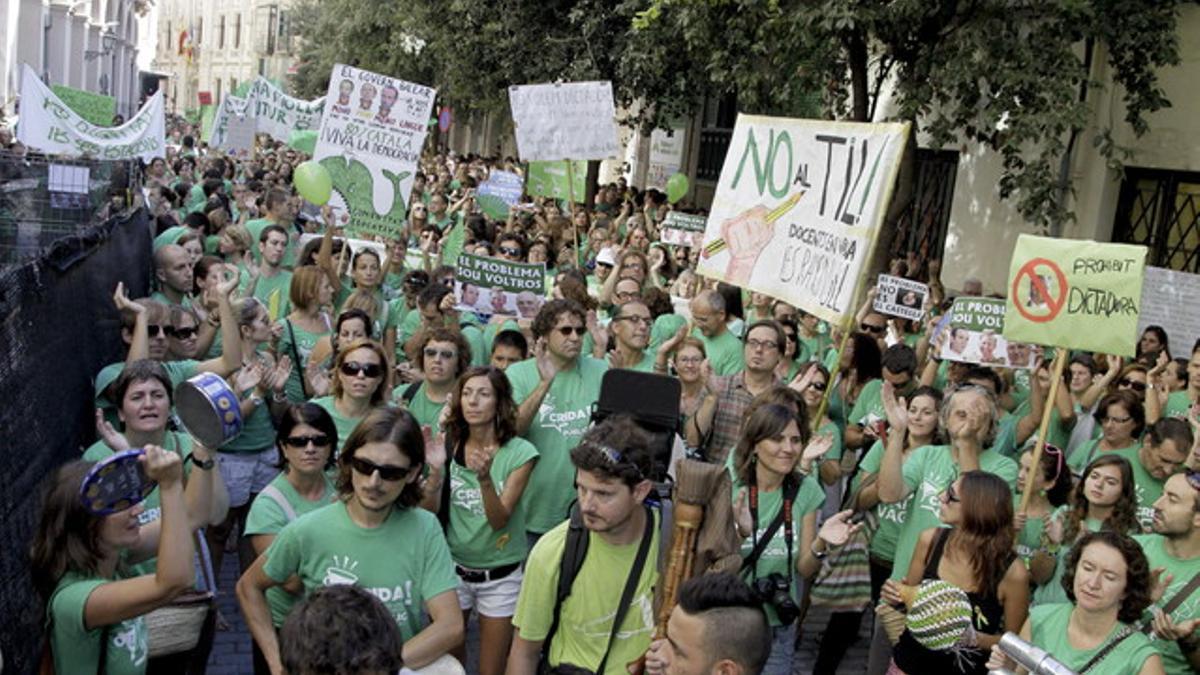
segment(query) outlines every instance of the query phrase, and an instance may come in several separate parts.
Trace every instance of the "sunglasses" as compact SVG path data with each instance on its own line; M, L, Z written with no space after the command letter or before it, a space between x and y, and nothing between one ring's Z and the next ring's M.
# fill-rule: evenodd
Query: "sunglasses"
M961 500L956 491L953 484L949 484L945 490L946 500L949 503L957 503L961 501Z
M499 253L506 255L515 256L520 256L522 252L519 248L503 247L498 248Z
M424 358L434 358L439 357L443 359L453 359L456 355L454 351L446 350L441 350L433 348L424 348L423 352Z
M315 446L320 447L329 445L329 436L322 434L307 436L290 436L285 439L285 443L290 447L299 448L307 447L310 443Z
M817 391L825 391L827 387L827 384L823 382L811 382L808 386L813 389Z
M173 328L169 326L154 324L147 325L148 337L162 336L166 336L170 334Z
M864 322L859 325L860 330L864 332L875 333L882 333L886 330L886 326L878 326L867 324Z
M570 337L573 333L579 337L583 337L587 332L587 328L584 326L563 326L553 329L558 332L564 337Z
M182 328L178 328L164 327L166 335L182 340L190 339L197 334L198 329L194 327Z
M341 373L347 376L353 376L361 374L368 378L372 378L381 377L383 370L379 364L370 363L364 364L353 361L347 361L342 364L340 368Z
M1136 381L1126 378L1124 378L1119 381L1119 386L1126 387L1138 392L1145 392L1147 388L1147 384L1144 382Z
M599 262L597 262L595 266L607 269L612 269L613 265L609 263Z
M365 476L370 476L377 472L382 480L392 482L399 481L405 479L411 471L413 467L403 467L388 465L378 465L368 460L357 457L351 457L349 462L353 470Z

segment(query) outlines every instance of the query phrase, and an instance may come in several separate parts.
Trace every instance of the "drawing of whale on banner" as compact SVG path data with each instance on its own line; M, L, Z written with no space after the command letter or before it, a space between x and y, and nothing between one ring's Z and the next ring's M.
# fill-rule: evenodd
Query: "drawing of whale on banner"
M343 224L351 235L363 238L379 236L394 240L403 231L407 202L426 133L436 91L431 88L338 63L332 71L314 157L331 172L334 194L330 202L335 220Z
M45 85L29 65L22 65L21 112L17 127L17 139L27 147L50 154L78 157L84 156L105 160L120 160L138 158L148 161L156 157L165 157L165 128L162 90L157 91L136 114L122 126L113 128L95 125L76 113Z
M221 102L214 122L210 145L217 147L225 147L227 140L229 117L233 115L255 119L255 132L268 134L274 139L287 143L293 130L316 130L320 125L325 99L321 97L311 101L307 101L289 96L266 78L260 76L252 81L244 97L226 95Z

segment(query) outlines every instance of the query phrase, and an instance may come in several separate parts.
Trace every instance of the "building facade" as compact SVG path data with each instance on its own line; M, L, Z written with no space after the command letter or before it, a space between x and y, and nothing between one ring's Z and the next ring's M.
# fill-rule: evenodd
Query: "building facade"
M138 65L138 18L149 9L149 0L78 0L74 1L20 0L0 0L0 27L3 37L0 41L0 97L6 114L15 114L20 88L21 64L28 64L48 84L58 84L115 97L117 114L128 117L139 108L140 96Z
M208 93L214 106L240 86L260 75L283 85L295 64L300 43L293 29L293 3L289 0L161 0L157 29L159 35L152 69L168 76L166 110L181 114L199 107L202 92Z

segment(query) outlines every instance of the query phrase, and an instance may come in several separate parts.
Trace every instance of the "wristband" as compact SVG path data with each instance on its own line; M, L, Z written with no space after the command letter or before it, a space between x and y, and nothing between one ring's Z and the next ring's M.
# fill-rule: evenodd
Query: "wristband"
M191 454L186 458L198 469L206 471L213 469L215 465L215 459L210 457L208 460L200 460L195 454Z

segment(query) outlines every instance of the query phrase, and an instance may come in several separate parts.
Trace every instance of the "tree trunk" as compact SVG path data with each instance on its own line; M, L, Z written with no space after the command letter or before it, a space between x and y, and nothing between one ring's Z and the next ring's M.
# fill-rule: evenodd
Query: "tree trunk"
M846 37L845 46L847 54L851 78L852 120L860 122L870 122L869 115L869 58L867 42L861 30L855 30Z

